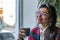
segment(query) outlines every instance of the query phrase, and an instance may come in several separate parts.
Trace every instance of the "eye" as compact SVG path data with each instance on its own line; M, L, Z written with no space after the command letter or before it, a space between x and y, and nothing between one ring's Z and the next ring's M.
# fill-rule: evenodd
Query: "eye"
M45 16L46 16L46 14L42 14Z
M47 15L45 14L46 13L42 14L42 18L43 18Z

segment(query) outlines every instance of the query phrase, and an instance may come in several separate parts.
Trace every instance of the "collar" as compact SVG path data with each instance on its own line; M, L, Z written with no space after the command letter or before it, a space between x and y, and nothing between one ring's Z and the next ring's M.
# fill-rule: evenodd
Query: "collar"
M38 30L39 28L40 32L45 32L48 27L47 25L46 28L42 30L38 24Z
M48 27L48 25L46 28L42 30L40 27L40 32L45 32Z

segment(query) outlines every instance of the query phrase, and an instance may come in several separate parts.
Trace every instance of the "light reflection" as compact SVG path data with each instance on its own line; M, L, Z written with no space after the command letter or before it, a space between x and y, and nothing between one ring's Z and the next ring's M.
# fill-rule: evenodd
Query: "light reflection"
M11 26L14 26L15 22L15 1L10 0L12 1L10 1L6 0L8 1L3 1L3 6L4 4L3 9L3 21L6 25L7 24Z
M3 8L0 8L0 20L3 20L3 22L11 26L13 26L15 22L15 18L13 14L12 15L8 14L4 14L3 12Z

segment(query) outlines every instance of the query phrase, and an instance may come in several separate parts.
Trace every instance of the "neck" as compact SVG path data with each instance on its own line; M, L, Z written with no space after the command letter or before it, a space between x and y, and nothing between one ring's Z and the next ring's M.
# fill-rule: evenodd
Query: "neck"
M49 25L46 24L39 24L40 28L43 30Z

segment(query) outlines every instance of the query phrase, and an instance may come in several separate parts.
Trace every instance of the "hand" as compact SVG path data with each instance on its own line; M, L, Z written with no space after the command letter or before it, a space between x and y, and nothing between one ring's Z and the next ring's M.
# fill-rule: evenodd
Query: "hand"
M24 37L26 36L25 33L25 32L24 28L23 28L19 30L18 39L20 39L20 40Z

